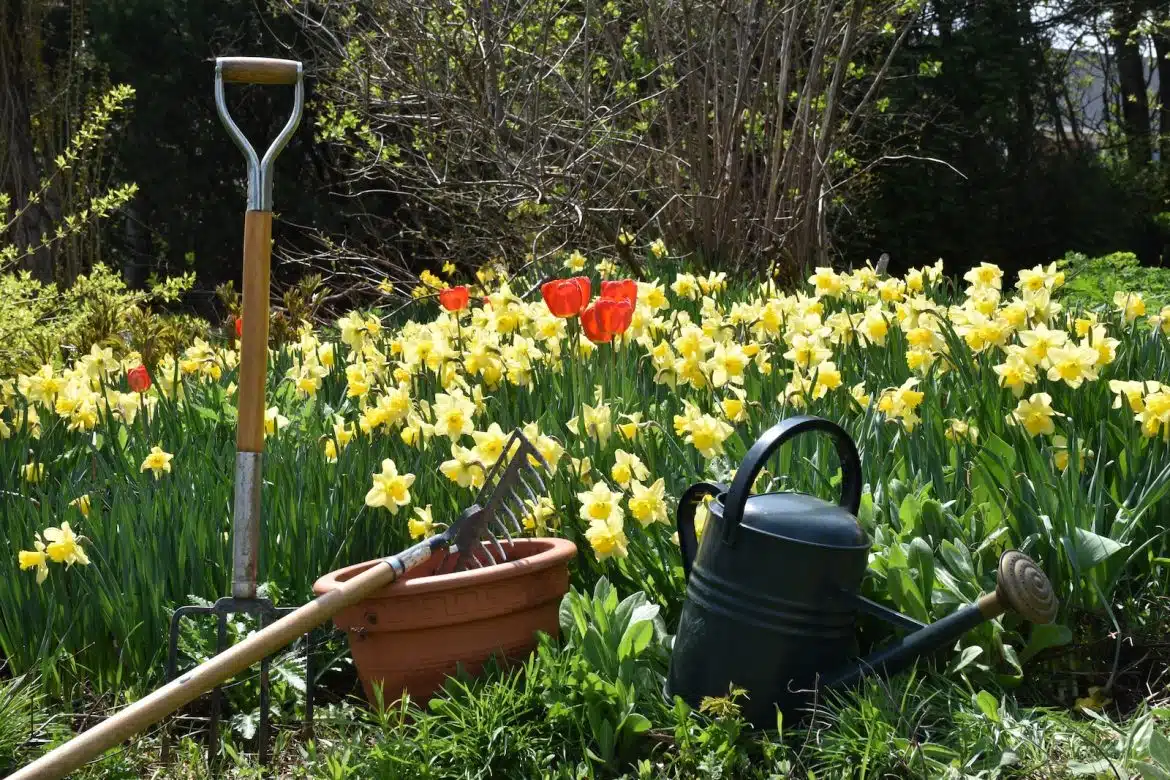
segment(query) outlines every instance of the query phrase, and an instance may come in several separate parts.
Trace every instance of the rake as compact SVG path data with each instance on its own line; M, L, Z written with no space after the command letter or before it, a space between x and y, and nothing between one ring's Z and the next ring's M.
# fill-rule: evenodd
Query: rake
M439 553L443 556L436 571L440 574L506 562L514 535L522 534L521 518L538 502L538 495L547 492L541 473L549 471L546 461L518 429L511 435L500 459L489 470L477 498L448 528L386 559L311 602L289 612L266 627L11 775L9 780L56 780L256 663L325 622L347 606L392 583Z

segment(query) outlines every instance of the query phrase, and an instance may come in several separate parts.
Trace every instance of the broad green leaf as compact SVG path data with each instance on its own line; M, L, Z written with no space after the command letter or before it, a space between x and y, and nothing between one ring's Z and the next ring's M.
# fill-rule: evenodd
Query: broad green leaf
M1073 545L1077 568L1083 572L1087 572L1127 546L1107 537L1101 536L1085 529L1077 528L1073 540Z
M562 636L567 638L577 635L573 628L580 625L577 621L573 604L574 592L570 591L563 596L560 603L558 611L558 622Z
M998 701L995 696L985 690L981 690L975 697L975 703L985 717L994 722L998 723L1000 719Z
M1150 756L1165 770L1170 771L1170 739L1155 729L1151 731L1149 742L1149 748Z
M961 548L949 541L944 540L940 547L940 554L950 571L957 577L967 582L975 580L975 573L968 554L965 548Z
M961 652L958 660L950 671L954 673L959 671L975 661L983 653L983 648L977 645L965 647Z
M610 651L606 646L602 637L595 626L589 626L583 637L582 646L582 654L586 661L597 671L609 672L611 667L610 658Z
M918 584L924 603L929 602L934 584L934 553L929 544L922 537L916 537L911 542L908 557L908 562L910 566L918 571Z
M634 657L641 653L649 644L654 635L653 624L648 620L630 624L625 632L618 647L618 657L620 661L630 657Z
M652 723L645 716L635 712L627 715L622 724L622 728L633 734L640 734L650 730Z
M1042 651L1050 647L1062 646L1071 642L1073 637L1071 629L1067 626L1062 624L1045 624L1041 625L1033 625L1028 642L1021 654L1021 661L1027 661Z
M922 596L914 582L909 577L903 569L890 569L887 578L887 584L891 597L898 606L901 611L922 622L930 621Z
M1144 780L1170 780L1170 772L1150 763L1142 761L1135 761L1134 764Z
M922 503L920 498L915 493L908 493L900 503L898 514L899 526L903 534L920 533L919 525Z

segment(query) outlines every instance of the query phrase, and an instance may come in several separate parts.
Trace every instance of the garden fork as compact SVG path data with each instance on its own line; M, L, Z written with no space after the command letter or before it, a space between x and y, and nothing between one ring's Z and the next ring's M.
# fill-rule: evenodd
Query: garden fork
M248 614L256 618L260 629L295 608L276 608L269 599L257 596L257 580L260 528L263 447L265 430L265 388L268 353L273 164L300 122L303 108L303 67L299 61L244 57L221 57L216 60L214 89L218 115L247 160L248 192L244 225L242 322L238 390L238 418L232 534L232 596L218 599L212 606L192 605L178 608L171 619L166 680L173 680L177 672L179 629L183 617L213 614L217 619L217 655L226 648L229 614ZM291 116L261 159L229 114L224 95L224 83L294 85L294 103ZM260 763L268 763L269 712L269 661L266 656L260 663L260 710L257 736ZM223 704L222 688L214 688L208 738L209 759L218 754L218 727ZM305 728L311 728L313 692L311 654L306 641L306 689ZM169 759L169 740L164 739L164 760Z

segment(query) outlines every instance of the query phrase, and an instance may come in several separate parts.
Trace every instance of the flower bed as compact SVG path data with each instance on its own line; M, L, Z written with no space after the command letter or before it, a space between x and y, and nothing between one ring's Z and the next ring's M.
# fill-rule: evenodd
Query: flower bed
M553 468L548 495L528 505L527 532L565 536L580 546L573 581L590 590L603 576L623 595L642 592L671 629L681 604L683 583L672 519L673 502L693 480L727 479L758 433L785 415L804 410L840 422L859 443L866 486L859 519L874 540L866 593L921 621L934 620L992 586L999 551L1018 546L1036 559L1052 580L1064 607L1056 627L1024 633L1011 618L985 625L956 648L952 666L1011 685L1023 681L1028 660L1069 642L1082 615L1117 622L1116 605L1165 580L1170 542L1170 380L1170 309L1121 292L1112 306L1093 311L1061 307L1062 272L1038 266L1011 282L989 264L974 269L956 286L938 265L890 279L867 267L845 274L821 268L795 293L681 273L660 281L560 281L525 300L523 280L489 280L420 301L409 322L384 321L378 311L353 312L274 350L266 429L262 578L285 604L305 600L312 580L329 570L401 549L464 509L513 428L522 428ZM183 353L142 369L139 356L97 346L70 364L0 380L0 567L0 650L12 673L36 672L55 694L83 679L91 693L146 689L158 682L170 610L197 597L209 600L228 593L236 344L196 340ZM802 440L762 476L756 487L832 494L837 465L829 443Z

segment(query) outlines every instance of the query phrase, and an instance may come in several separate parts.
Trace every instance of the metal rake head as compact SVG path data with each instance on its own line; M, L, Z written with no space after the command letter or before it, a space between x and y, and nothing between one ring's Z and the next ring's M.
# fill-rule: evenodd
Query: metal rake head
M547 461L518 428L510 436L500 457L487 473L475 501L444 534L451 541L436 571L446 573L501 563L510 559L504 545L511 549L514 534L518 536L523 532L522 518L535 510L539 500L538 496L548 492L540 472L549 470ZM530 507L525 504L526 499L532 503Z

